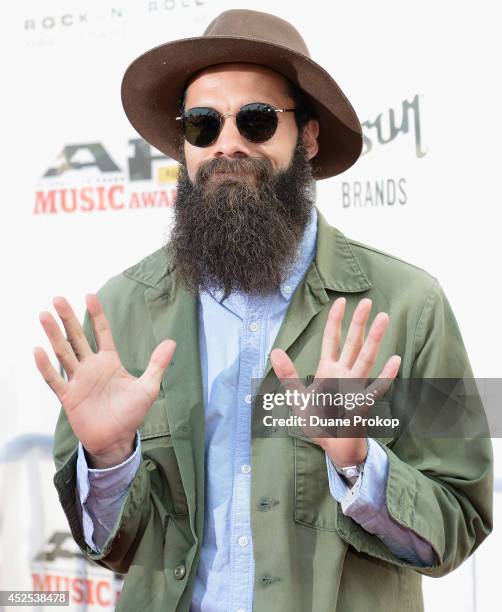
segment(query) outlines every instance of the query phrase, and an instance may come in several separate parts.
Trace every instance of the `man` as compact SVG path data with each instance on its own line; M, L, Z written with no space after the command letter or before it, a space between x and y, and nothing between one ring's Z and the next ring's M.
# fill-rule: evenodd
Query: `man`
M491 446L487 440L417 439L404 433L396 437L324 437L314 430L291 430L289 436L259 436L260 412L253 403L252 378L299 388L295 380L315 373L315 380L380 380L375 403L389 415L395 408L383 393L395 378L458 378L473 375L449 304L436 281L424 271L349 239L327 224L313 205L312 181L341 173L356 161L361 149L361 127L351 106L332 78L310 58L302 38L290 24L265 13L232 9L218 16L201 37L167 43L141 56L127 69L122 88L123 107L134 126L150 143L181 162L173 233L168 245L109 281L97 296L89 294L83 330L64 297L53 301L65 329L66 339L52 315L43 312L40 319L68 379L60 377L42 348L34 350L37 367L63 404L55 436L56 485L75 540L89 559L127 575L118 609L158 611L191 610L319 611L422 610L421 575L441 576L454 569L471 554L491 530ZM378 312L365 334L371 311Z

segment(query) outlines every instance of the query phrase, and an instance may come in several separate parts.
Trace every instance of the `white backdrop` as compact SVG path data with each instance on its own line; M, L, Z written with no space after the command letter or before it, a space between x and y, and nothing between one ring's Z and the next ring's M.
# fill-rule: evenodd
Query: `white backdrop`
M500 39L496 1L419 3L410 0L343 2L300 1L146 0L32 0L8 5L0 25L3 85L1 158L3 201L0 246L4 287L1 300L2 340L1 384L3 400L0 434L0 589L69 588L75 601L71 609L112 610L120 582L112 573L84 562L72 540L52 482L51 440L59 405L35 369L31 350L36 343L47 347L37 313L50 308L53 295L64 294L83 316L84 295L161 245L170 229L174 166L168 159L150 160L159 153L146 147L125 118L120 101L120 82L125 68L139 53L168 40L200 34L217 13L228 8L253 8L274 13L292 22L303 34L314 58L331 73L351 100L365 128L365 154L354 167L341 176L318 183L318 205L330 222L349 235L418 265L437 276L453 306L477 377L501 377L499 348L502 342L497 306L500 301L500 190L497 160L501 139ZM474 558L441 580L425 580L426 610L489 611L497 609L498 547L501 538L502 494L496 497L496 529ZM497 476L502 476L501 447L496 440Z

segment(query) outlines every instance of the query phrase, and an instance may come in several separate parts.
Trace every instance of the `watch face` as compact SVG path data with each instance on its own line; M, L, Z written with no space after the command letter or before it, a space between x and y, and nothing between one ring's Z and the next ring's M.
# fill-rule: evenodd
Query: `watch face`
M356 478L358 477L360 472L360 468L357 466L351 466L343 468L342 468L344 475L349 479L354 477Z
M340 471L344 478L352 485L354 485L358 479L360 474L362 470L360 464L355 466L342 467Z
M333 464L335 468L338 473L345 481L353 486L358 479L360 474L363 470L363 464L349 466L343 467L339 467Z

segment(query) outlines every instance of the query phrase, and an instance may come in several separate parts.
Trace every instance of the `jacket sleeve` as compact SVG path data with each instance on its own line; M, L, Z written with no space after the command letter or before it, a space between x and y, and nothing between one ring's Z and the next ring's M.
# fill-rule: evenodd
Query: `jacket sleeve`
M139 432L137 432L134 453L120 464L109 468L99 469L88 467L85 450L79 441L77 464L77 490L80 501L80 508L77 507L77 511L82 514L82 522L86 543L95 551L101 550L112 530L120 513L120 509L141 461L141 448Z
M389 472L386 490L387 505L390 516L401 525L410 529L432 546L436 557L435 563L427 567L415 566L395 557L375 537L368 534L338 508L337 521L340 535L358 550L398 565L410 567L425 575L439 577L452 571L471 555L492 530L493 476L493 461L491 441L486 432L475 436L465 428L464 434L439 437L441 422L451 420L451 414L464 416L467 423L483 422L485 417L480 397L470 397L469 405L463 406L461 412L452 412L457 407L451 395L429 393L431 379L464 381L473 377L471 369L458 326L448 301L435 279L428 291L417 322L413 343L413 355L408 368L402 375L419 382L422 390L418 404L406 408L415 409L414 420L419 424L417 429L408 429L389 444L379 442L387 454L389 462ZM441 410L439 421L432 419L438 406ZM441 396L441 403L435 401Z
M76 478L77 474L78 441L69 425L64 409L61 409L54 436L53 456L56 468L54 482L73 537L86 558L118 573L126 573L136 553L144 548L152 562L162 568L163 538L158 537L158 533L165 533L167 519L167 512L162 501L164 497L162 479L154 461L143 455L137 472L132 482L122 506L120 514L108 538L99 552L94 551L85 541L81 518L78 512L79 501ZM96 352L96 345L87 311L82 326L92 349Z
M385 494L389 463L386 454L374 439L368 437L368 454L364 463L364 472L360 475L353 486L347 485L336 471L334 466L326 452L326 460L328 468L328 477L330 492L340 503L344 514L350 517L368 532L377 536L395 556L407 560L415 565L430 565L434 557L434 553L429 543L425 542L412 531L391 519L388 512Z

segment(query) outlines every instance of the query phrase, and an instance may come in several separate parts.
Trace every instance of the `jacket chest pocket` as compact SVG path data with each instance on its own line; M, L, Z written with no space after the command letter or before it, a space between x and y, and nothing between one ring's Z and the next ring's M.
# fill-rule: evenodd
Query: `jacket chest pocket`
M152 487L164 505L168 513L172 515L188 515L188 505L172 440L170 428L166 413L165 398L162 392L153 403L140 430L141 446L143 458L148 461L151 472Z
M294 511L294 518L296 522L314 528L329 531L336 531L336 501L330 494L325 453L318 445L296 436L293 438L294 452L294 486L295 490Z

